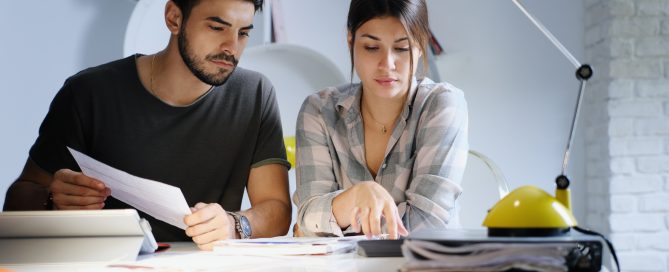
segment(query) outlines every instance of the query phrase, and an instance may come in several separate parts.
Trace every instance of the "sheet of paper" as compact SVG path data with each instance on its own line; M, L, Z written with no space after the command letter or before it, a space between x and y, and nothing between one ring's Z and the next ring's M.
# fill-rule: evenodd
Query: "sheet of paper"
M113 197L122 201L152 216L157 219L183 229L187 227L183 221L184 216L191 213L190 209L181 190L177 187L155 181L134 176L130 174L107 165L96 160L82 153L68 147L70 152L85 175L96 179L103 182L111 191Z
M355 250L357 241L365 239L365 236L355 236L353 237L281 237L233 240L234 239L217 241L213 250L216 254L227 255L273 256L310 255L318 255L342 253L346 253Z

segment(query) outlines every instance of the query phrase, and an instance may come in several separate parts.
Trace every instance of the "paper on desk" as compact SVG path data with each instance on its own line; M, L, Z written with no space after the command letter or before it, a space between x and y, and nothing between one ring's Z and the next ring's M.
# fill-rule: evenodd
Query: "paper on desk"
M214 252L223 255L242 255L265 256L277 256L281 255L285 256L296 255L321 255L342 253L346 253L355 250L357 241L364 239L365 236L355 236L353 237L281 237L233 240L222 240L215 243L213 250Z
M96 179L103 182L111 191L112 196L152 216L157 219L183 229L187 227L183 221L184 216L191 213L190 209L180 189L176 187L163 183L134 176L130 174L107 165L73 149L68 147L70 152L85 175Z

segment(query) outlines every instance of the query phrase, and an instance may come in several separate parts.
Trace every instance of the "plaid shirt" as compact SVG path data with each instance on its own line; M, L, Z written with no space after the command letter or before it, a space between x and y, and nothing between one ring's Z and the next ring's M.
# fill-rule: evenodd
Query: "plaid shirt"
M304 101L298 117L296 137L297 143L297 165L296 169L297 187L293 200L298 208L297 223L304 234L310 236L340 236L352 232L351 228L343 230L339 227L332 212L332 200L338 194L360 182L374 180L388 191L397 205L404 224L410 231L425 227L444 228L457 225L456 201L462 190L459 184L466 164L468 149L468 115L466 102L462 91L447 83L436 83L426 78L410 91L405 105L390 137L386 153L375 179L366 166L364 151L364 131L360 110L361 88L359 84L328 88L311 95ZM414 79L412 87L418 83Z

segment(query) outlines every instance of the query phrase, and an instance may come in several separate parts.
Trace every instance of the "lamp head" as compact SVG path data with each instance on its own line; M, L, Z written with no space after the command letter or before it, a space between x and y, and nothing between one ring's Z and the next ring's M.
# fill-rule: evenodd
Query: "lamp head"
M484 220L483 225L488 228L488 234L491 236L554 236L568 233L571 228L578 225L570 209L564 205L561 201L542 190L534 186L524 186L518 188L511 192L493 206Z

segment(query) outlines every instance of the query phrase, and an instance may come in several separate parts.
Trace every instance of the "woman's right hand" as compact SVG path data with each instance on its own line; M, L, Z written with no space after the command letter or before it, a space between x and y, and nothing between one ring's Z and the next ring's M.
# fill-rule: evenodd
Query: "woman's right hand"
M111 195L111 190L105 186L105 184L81 173L66 169L61 169L55 173L50 184L50 190L52 194L54 207L55 209L70 210L81 210L100 209L104 207L104 202L107 197Z
M397 210L397 207L393 199L387 191L380 185L373 181L366 181L355 185L333 199L333 212L339 225L343 227L351 226L354 231L364 233L369 239L373 236L379 236L382 234L381 221L382 216L385 220L390 239L398 239L400 235L405 236L409 234L404 226Z

